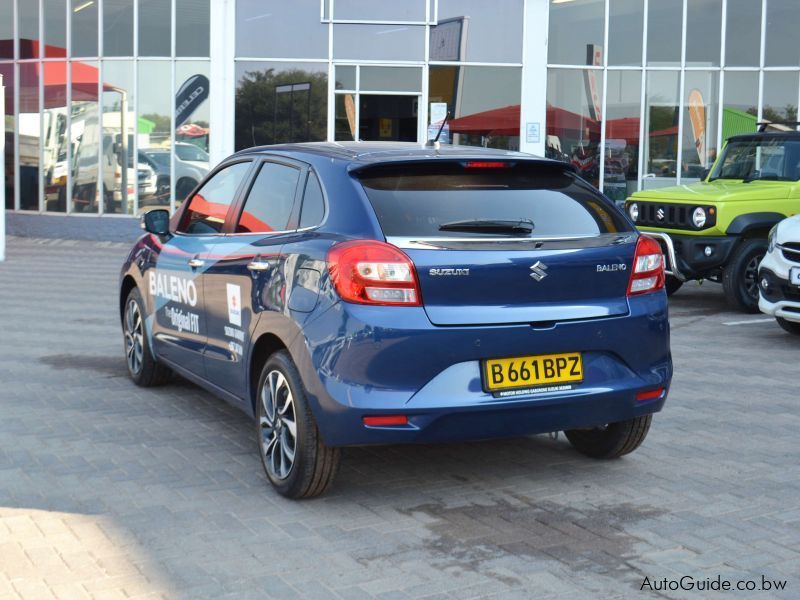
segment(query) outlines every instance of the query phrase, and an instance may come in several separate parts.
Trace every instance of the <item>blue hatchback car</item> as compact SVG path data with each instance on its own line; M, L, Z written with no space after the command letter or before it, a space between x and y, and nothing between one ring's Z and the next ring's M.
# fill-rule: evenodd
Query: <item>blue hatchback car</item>
M293 498L316 496L329 488L336 474L342 446L483 439L562 431L577 450L591 457L614 458L633 451L644 441L653 414L663 407L672 376L667 305L661 249L654 240L640 235L627 217L565 164L518 153L463 147L437 148L395 143L317 143L253 148L233 155L213 170L172 216L158 209L143 216L144 234L133 247L121 272L120 306L128 368L135 383L144 386L163 384L173 371L232 403L254 417L260 454L268 478L280 493Z

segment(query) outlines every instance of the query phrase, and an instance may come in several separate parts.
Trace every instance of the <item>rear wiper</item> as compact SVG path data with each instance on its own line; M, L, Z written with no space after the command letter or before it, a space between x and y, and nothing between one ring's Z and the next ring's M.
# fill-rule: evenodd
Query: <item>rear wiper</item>
M438 230L445 231L460 231L486 233L528 234L532 233L534 229L534 225L533 221L529 219L509 220L496 220L474 219L448 222L440 225Z

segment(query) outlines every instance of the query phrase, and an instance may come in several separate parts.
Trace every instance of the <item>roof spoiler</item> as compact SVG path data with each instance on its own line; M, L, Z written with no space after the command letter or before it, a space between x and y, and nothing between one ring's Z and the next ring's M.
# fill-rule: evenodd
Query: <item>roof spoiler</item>
M540 157L522 158L517 156L509 157L500 156L496 157L490 156L459 156L439 156L435 158L409 158L405 157L397 159L363 164L352 164L347 168L348 172L356 175L387 167L397 167L423 164L432 165L446 163L485 162L495 162L506 161L518 164L540 165L545 167L558 168L565 172L578 174L577 168L570 163Z
M774 122L765 121L757 124L759 133L766 132L767 128L771 126L781 126L790 127L795 129L800 125L800 121L772 121Z

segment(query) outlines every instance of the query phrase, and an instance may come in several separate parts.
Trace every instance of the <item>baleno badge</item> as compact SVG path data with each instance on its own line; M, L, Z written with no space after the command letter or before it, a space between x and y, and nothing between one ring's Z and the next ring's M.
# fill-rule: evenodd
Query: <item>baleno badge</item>
M538 282L545 278L547 275L546 271L548 267L542 261L538 261L530 267L531 272L530 276Z
M624 263L620 263L616 264L597 264L597 272L610 272L623 271L627 270L627 265Z

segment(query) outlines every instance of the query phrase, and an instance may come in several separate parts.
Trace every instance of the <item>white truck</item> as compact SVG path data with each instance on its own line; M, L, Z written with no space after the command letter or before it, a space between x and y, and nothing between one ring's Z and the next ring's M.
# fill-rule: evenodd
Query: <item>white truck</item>
M120 133L120 128L111 121L119 122L114 113L104 113L103 118L103 126L101 132L96 114L73 116L72 125L73 147L73 191L72 196L74 210L96 212L97 198L97 161L99 146L102 142L101 164L102 168L102 195L105 204L104 208L106 212L117 212L132 214L135 186L138 186L140 198L156 194L156 174L147 164L138 163L136 169L129 167L123 172L122 165L132 164L128 157L132 151L132 139L133 131L129 129L125 140Z

